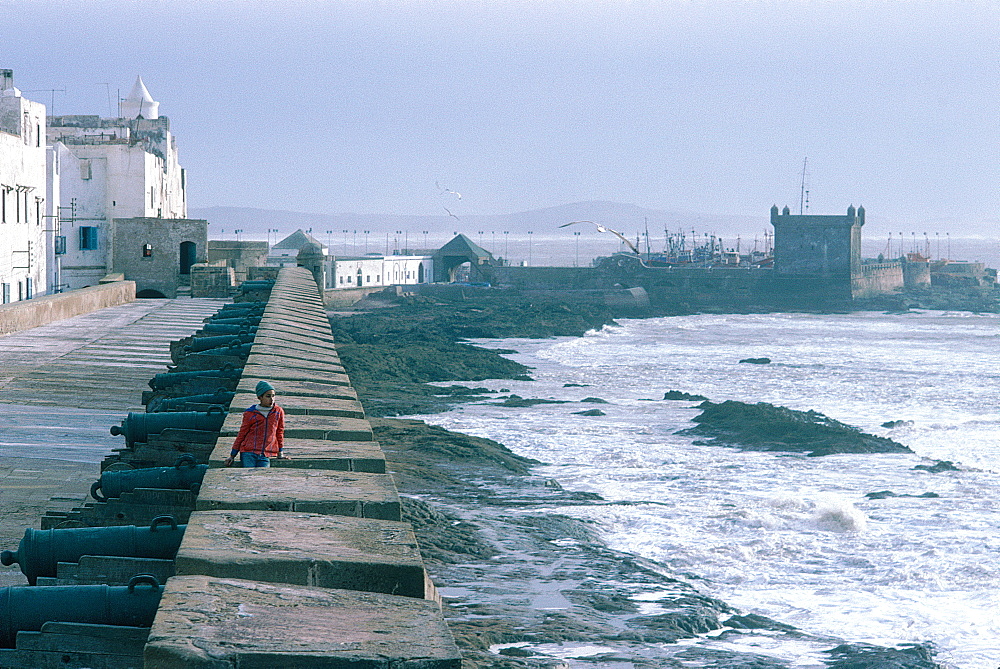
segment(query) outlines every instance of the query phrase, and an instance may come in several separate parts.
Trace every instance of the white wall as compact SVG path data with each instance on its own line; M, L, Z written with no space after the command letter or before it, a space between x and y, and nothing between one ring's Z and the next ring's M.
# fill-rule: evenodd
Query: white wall
M71 289L93 285L107 273L111 222L117 218L187 218L186 176L179 164L176 141L169 131L169 121L165 116L158 119L103 119L96 116L64 116L50 118L49 138L58 149L62 186L59 225L67 243L67 253L62 259L62 281ZM80 249L80 226L98 227L98 249Z
M408 285L420 283L421 277L423 283L431 282L433 278L433 262L431 256L368 256L364 257L336 257L328 260L327 274L327 289L346 289L359 287L359 272L360 270L360 287L373 286ZM423 277L420 276L420 266L423 265Z
M0 301L3 301L3 284L8 287L10 301L43 295L47 292L45 229L46 185L45 106L23 98L12 88L0 92L0 165L0 269ZM2 214L6 203L6 217Z

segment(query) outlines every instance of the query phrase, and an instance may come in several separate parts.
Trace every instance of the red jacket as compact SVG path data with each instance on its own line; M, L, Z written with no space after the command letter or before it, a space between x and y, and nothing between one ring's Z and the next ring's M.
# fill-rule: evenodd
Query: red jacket
M276 457L283 448L284 412L277 404L273 404L270 412L265 416L257 410L256 403L243 412L241 427L232 447L232 453L245 452L251 452L269 457Z

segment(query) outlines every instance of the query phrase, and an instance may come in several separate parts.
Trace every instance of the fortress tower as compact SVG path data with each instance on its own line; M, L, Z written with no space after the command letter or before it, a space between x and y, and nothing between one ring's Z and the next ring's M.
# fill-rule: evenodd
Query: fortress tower
M778 275L810 277L843 281L848 288L852 281L862 275L861 246L861 228L866 220L863 206L855 209L853 205L848 208L846 216L828 215L792 215L786 205L780 213L776 205L771 208L771 223L774 229L774 270Z

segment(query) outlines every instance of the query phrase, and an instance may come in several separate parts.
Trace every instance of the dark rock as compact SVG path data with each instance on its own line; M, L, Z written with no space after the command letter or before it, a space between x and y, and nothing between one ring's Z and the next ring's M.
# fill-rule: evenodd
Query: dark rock
M765 357L760 357L758 358L749 358L741 359L738 363L757 364L770 364L772 359Z
M843 644L825 652L831 656L831 660L826 664L831 669L941 669L941 665L934 661L932 648L927 645L904 644L899 648L889 648L872 646L865 644Z
M593 409L589 410L581 411L577 412L573 412L574 415L589 416L606 416L605 412L604 412L599 409Z
M511 657L530 657L533 653L529 650L522 647L508 647L499 649L498 654Z
M529 407L542 404L565 404L569 401L546 399L526 399L514 394L512 394L502 402L494 403L497 406L516 408L520 408Z
M926 492L919 495L907 494L897 494L891 491L885 490L887 491L871 492L865 494L866 498L875 500L896 497L923 498L940 498L939 494L932 492Z
M913 453L908 447L886 438L871 435L814 411L799 411L764 403L749 404L731 400L720 403L706 401L698 406L703 412L693 419L697 426L678 432L684 434L709 437L707 444L740 447L750 450L800 452L814 457L836 453Z
M679 639L709 632L721 628L717 615L717 611L707 607L693 606L685 610L666 613L650 616L639 616L628 619L629 627L634 628L638 627L643 628L643 637L647 642L655 640L662 643L673 643Z
M886 428L892 429L894 428L912 426L914 423L910 420L895 420L891 421L887 421L881 424L881 427Z
M562 385L564 388L575 387L588 387L588 384L566 383Z
M708 399L701 395L695 394L691 394L684 392L675 390L671 390L664 393L663 400L673 400L696 401L705 401Z
M756 614L734 615L723 623L726 627L731 627L735 629L761 629L775 631L782 631L789 632L798 630L793 626L779 622L767 617Z
M961 471L953 463L952 461L938 461L933 465L917 465L912 468L915 470L923 470L932 473L939 473L947 471Z
M601 398L595 397L588 397L581 400L579 400L583 403L609 404L609 402Z

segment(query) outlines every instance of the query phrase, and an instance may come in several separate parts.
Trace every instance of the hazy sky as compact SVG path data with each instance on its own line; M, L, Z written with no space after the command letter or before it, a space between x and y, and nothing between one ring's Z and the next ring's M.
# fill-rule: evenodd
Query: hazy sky
M811 213L839 213L851 204L864 204L872 221L938 230L991 230L1000 218L1000 4L994 2L682 1L442 1L320 2L201 0L197 2L0 0L6 27L0 37L0 67L13 68L17 87L62 113L110 115L118 89L126 96L139 73L171 122L188 175L190 207L225 205L335 213L470 214L506 213L587 200L614 200L656 209L765 216L772 202L798 209L802 161L808 156Z

